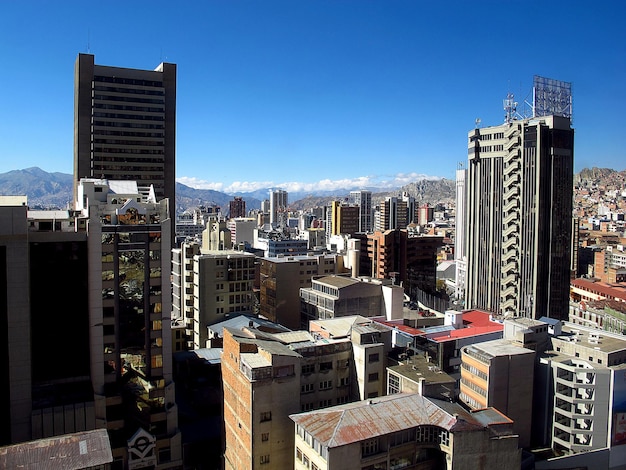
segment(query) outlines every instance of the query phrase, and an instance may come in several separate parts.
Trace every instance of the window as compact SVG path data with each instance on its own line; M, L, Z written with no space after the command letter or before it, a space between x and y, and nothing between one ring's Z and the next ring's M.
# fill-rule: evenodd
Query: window
M267 442L269 439L269 433L263 433L262 432L261 437L262 442Z
M302 404L301 405L301 411L304 412L309 411L313 409L313 403L304 403Z
M301 373L304 375L313 373L314 371L315 373L315 364L304 364L301 369Z
M260 421L262 422L271 421L272 417L271 415L271 411L266 411L268 412L261 412L260 417Z
M327 390L332 388L332 380L327 380L329 381L324 381L320 382L319 389L320 390Z
M364 441L361 443L362 457L364 457L369 456L378 453L379 449L379 440L377 439L372 439Z
M325 371L332 370L333 368L332 360L328 362L320 363L320 371Z
M319 405L321 409L322 408L332 406L332 399L324 399L326 400L321 400Z
M301 385L301 393L309 393L314 391L314 384L305 384Z
M368 362L370 363L379 362L379 353L373 353L375 354L370 354L368 358Z
M270 463L270 456L269 454L267 455L262 455L260 458L260 464L266 464Z
M368 376L368 381L370 382L374 382L379 380L379 376L378 372L374 373L370 373Z
M393 374L389 374L388 379L388 389L387 393L390 395L392 394L396 394L400 392L400 378L397 376Z

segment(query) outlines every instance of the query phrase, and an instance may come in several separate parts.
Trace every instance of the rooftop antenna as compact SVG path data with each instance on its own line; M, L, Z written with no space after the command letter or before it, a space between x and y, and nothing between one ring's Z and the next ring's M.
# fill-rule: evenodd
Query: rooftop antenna
M481 119L477 117L475 120L475 127L478 128L480 127Z
M503 108L505 112L505 123L510 123L517 119L517 107L518 103L514 99L514 93L508 92L506 97L503 101Z

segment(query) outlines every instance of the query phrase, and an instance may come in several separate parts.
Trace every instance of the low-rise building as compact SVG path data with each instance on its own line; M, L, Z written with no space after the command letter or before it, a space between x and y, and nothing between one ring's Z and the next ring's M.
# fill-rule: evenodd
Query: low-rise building
M518 437L513 433L512 421L492 408L469 413L459 405L414 394L396 394L387 396L290 416L295 425L294 453L296 470L336 470L348 468L357 468L371 470L389 468L460 468L464 469L483 468L520 468L521 452L518 448Z

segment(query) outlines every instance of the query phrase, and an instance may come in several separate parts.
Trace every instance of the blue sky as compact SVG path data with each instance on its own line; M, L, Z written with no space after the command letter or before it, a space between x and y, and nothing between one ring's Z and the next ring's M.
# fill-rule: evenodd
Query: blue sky
M73 66L78 52L92 52L97 64L152 69L164 60L178 64L177 117L177 180L192 186L223 191L250 190L271 186L295 189L398 185L424 176L453 178L458 163L467 160L466 138L477 117L485 126L503 123L502 100L510 90L519 102L530 99L533 74L573 82L576 171L593 166L626 169L624 118L626 65L626 1L433 1L359 0L157 1L0 1L0 172L37 166L47 171L73 172Z

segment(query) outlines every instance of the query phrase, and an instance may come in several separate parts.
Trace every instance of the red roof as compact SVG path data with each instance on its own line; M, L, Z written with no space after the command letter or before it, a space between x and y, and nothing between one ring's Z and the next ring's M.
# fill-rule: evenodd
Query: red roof
M621 283L611 284L582 278L578 278L571 281L571 286L599 295L612 299L618 299L616 300L626 301L626 283Z
M492 321L489 313L478 310L468 310L463 312L463 323L464 327L459 329L444 329L437 331L430 332L404 325L402 320L389 320L377 319L374 321L395 329L412 336L424 336L436 342L441 342L455 340L457 339L503 331L503 323Z
M504 326L501 322L492 321L489 313L478 310L469 310L463 312L463 320L464 328L440 331L431 334L427 334L428 339L438 342L452 341L457 339L464 338L503 331Z

